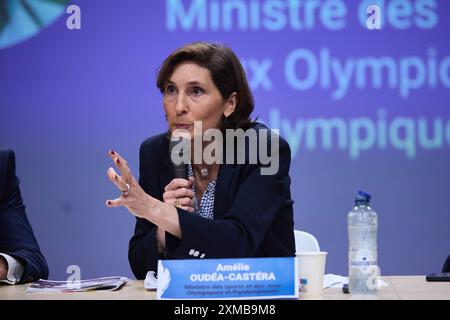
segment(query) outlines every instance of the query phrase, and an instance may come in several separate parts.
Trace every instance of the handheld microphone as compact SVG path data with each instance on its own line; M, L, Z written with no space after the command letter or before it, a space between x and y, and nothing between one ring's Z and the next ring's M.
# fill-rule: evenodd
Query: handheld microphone
M182 162L178 164L175 164L172 157L179 157L181 160L183 157L183 149L181 145L183 141L183 137L173 137L172 135L169 145L169 156L172 163L173 164L173 168L174 178L188 179L188 165ZM173 152L177 153L176 149L174 152L175 147L179 146L177 147L179 147L178 155L174 154L173 153Z

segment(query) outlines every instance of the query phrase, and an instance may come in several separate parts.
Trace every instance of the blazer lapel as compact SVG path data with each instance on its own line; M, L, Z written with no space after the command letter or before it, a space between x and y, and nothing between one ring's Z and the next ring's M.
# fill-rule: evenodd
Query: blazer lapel
M173 165L171 162L169 152L168 153L168 142L164 141L166 143L162 145L164 146L162 151L165 156L163 156L161 169L160 172L160 181L161 193L161 197L164 192L164 188L173 180L174 176L173 169ZM164 150L167 150L165 153L164 154Z
M231 204L229 202L229 191L230 185L234 174L235 166L227 164L222 164L219 169L219 171L216 185L214 207L214 219L219 219L224 217Z

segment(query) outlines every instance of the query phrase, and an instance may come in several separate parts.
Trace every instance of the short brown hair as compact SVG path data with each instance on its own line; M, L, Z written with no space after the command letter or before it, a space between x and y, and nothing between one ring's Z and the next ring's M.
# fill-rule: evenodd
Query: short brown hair
M195 42L183 46L177 49L166 58L160 67L157 73L157 80L156 84L160 91L164 92L166 83L172 74L175 68L180 64L187 61L191 61L209 70L214 84L218 89L223 99L227 100L233 92L237 92L237 104L234 112L228 118L222 117L222 130L227 129L247 129L252 123L250 116L254 108L254 100L248 84L245 72L238 58L230 48L219 44L207 42Z

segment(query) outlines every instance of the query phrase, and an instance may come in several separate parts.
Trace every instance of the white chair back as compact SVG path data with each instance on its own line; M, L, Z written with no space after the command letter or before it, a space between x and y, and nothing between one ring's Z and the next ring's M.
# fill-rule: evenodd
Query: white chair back
M294 230L296 252L318 252L320 251L320 247L318 242L316 238L311 234L307 232L298 230Z

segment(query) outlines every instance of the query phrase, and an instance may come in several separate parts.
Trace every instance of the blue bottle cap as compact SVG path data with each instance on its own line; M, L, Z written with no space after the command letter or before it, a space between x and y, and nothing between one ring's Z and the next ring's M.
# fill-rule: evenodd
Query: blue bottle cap
M365 192L360 190L357 195L355 199L355 203L358 204L367 204L369 203L371 199L371 195Z

